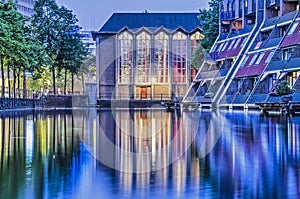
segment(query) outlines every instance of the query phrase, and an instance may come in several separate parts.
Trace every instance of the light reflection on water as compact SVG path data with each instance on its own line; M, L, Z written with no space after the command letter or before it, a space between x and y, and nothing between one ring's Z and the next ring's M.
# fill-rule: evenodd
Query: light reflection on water
M276 198L300 198L300 116L261 116L257 113L227 112L196 112L168 113L163 110L111 111L98 111L91 109L86 110L53 112L48 111L31 114L19 112L7 113L0 118L0 198L145 198L208 198L216 197L239 198L264 198L269 197Z

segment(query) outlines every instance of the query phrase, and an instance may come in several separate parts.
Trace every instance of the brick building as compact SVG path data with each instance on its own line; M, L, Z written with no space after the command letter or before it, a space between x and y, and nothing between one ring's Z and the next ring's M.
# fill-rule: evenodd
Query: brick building
M98 99L127 99L150 100L169 99L180 96L184 96L190 84L196 73L190 63L191 54L200 41L203 37L198 19L197 18L198 13L114 13L106 22L99 31L93 32L93 36L96 41L97 69Z

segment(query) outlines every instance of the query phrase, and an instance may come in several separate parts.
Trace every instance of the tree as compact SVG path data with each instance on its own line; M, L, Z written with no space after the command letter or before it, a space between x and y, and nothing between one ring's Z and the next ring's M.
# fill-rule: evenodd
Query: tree
M90 81L90 79L91 79L95 80L96 76L96 58L95 54L91 53L84 59L84 60L79 70L77 75L79 80L81 80L81 84L83 91L82 89L83 93L85 89L84 81L86 80Z
M205 54L206 53L201 44L199 44L195 49L192 54L191 59L191 64L192 68L197 69L199 69L201 66L204 60Z
M58 55L55 60L55 62L59 67L60 71L64 70L65 74L64 75L65 79L64 80L64 92L66 95L67 85L67 76L70 71L72 81L71 85L73 94L74 90L74 75L78 72L80 67L88 53L87 49L82 42L80 32L80 27L76 25L78 21L71 11L63 7L61 9L61 14L67 19L65 22L64 27L66 27L65 31L58 43L59 49Z
M2 77L2 96L4 93L4 65L6 65L7 76L9 80L11 68L13 69L13 90L15 96L16 76L16 71L20 68L17 68L18 65L27 61L28 58L26 53L27 49L26 40L24 32L25 28L25 23L26 19L17 10L14 2L10 1L5 2L7 3L0 3L0 20L1 18L0 25L1 29L0 42L0 49ZM11 95L11 88L10 81L8 81L8 88L9 98Z
M53 91L56 95L56 71L60 72L64 70L66 75L67 71L69 71L72 73L76 73L82 61L82 57L84 57L83 45L80 39L79 34L80 27L76 25L78 21L71 11L63 7L58 7L54 0L37 0L34 7L35 13L32 20L32 24L35 28L39 34L39 39L45 47L47 55L51 59L51 63L48 64L52 71L53 87Z
M198 18L201 24L203 31L204 36L205 36L203 40L201 40L201 44L203 48L207 51L209 51L213 45L215 43L214 42L218 36L219 32L219 6L221 1L222 3L222 0L211 0L209 3L209 8L208 10L204 9L200 9L200 13L198 16Z

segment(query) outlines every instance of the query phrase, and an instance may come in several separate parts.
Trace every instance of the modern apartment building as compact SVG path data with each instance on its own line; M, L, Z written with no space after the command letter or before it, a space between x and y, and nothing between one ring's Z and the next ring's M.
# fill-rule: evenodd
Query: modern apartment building
M17 10L22 14L27 17L30 17L34 12L33 8L34 6L35 0L18 0L16 4ZM8 0L4 0L5 3Z
M287 80L292 87L296 90L293 100L300 101L300 82L299 78L300 64L300 24L299 1L291 0L224 0L220 6L220 33L210 52L211 59L204 62L184 99L185 102L194 102L199 103L203 106L218 106L230 107L234 106L247 108L252 106L257 102L279 102L281 97L269 95L273 91L277 83L283 80Z
M98 32L93 32L94 39L96 40L97 64L97 79L99 95L99 99L146 100L151 100L172 99L176 96L184 96L187 91L192 80L197 72L192 67L190 61L191 55L200 41L203 37L199 22L197 18L198 13L146 13L114 13Z
M85 45L90 53L96 53L96 44L94 40L93 39L91 31L81 31L80 34L81 35L83 44Z

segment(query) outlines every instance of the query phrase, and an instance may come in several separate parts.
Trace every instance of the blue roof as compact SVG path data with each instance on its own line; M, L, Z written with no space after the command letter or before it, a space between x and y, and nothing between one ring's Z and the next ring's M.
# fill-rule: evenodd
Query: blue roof
M114 13L106 22L99 31L101 33L117 33L126 27L127 28L133 30L139 29L143 27L149 28L149 29L153 30L153 28L156 30L163 27L171 31L175 31L179 28L181 28L188 32L191 32L197 28L200 28L200 23L197 17L200 13Z

